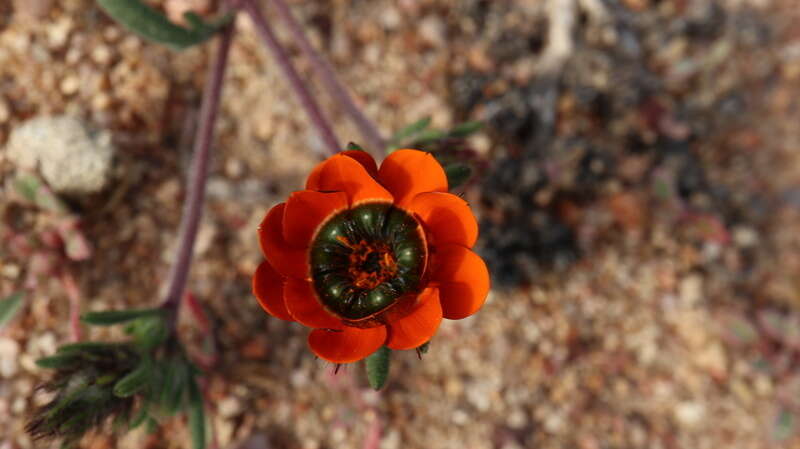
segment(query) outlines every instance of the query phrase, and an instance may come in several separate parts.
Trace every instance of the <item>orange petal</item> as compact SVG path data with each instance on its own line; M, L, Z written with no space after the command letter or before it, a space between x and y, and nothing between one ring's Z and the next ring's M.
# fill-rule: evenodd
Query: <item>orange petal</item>
M283 218L283 234L287 242L291 245L304 248L309 247L314 234L322 222L331 215L347 208L348 204L347 196L341 192L324 193L308 190L293 192L287 201Z
M382 163L378 172L378 180L394 195L395 203L402 206L411 201L417 194L425 192L447 192L448 188L447 179L443 168L430 153L417 150L405 149L393 151Z
M368 153L364 151L354 150L349 150L339 153L352 158L359 162L374 179L377 175L378 170L377 165L373 157Z
M283 320L293 321L286 308L283 295L283 278L272 267L268 261L264 261L258 267L253 277L252 284L252 290L262 308L269 314Z
M385 343L387 334L385 325L371 328L357 328L348 326L339 331L334 330L318 329L311 332L308 338L308 343L312 351L321 358L333 363L349 363L361 360L373 353Z
M261 248L264 255L273 267L283 276L304 279L309 276L309 269L307 251L303 248L292 246L284 239L283 228L283 221L286 203L280 203L272 208L267 214L258 229Z
M478 224L467 202L453 194L441 192L427 192L416 195L408 205L408 209L417 215L424 224L427 230L433 235L432 244L439 245L451 243L461 245L470 248L474 245L478 235Z
M471 250L457 245L445 245L436 248L432 277L432 284L438 287L444 318L453 319L461 319L473 314L483 305L490 288L490 280L487 268L483 260Z
M307 180L306 189L320 191L341 191L346 193L351 206L366 201L393 201L393 196L371 176L360 162L353 158L341 154L337 154L323 162L314 169Z
M390 349L402 350L415 348L430 340L438 328L442 320L443 314L437 288L427 288L420 295L417 306L410 314L389 324L389 337L386 344Z
M310 282L294 279L288 279L284 285L284 301L289 314L298 322L306 326L314 328L339 329L343 327L341 320L327 312L317 299Z

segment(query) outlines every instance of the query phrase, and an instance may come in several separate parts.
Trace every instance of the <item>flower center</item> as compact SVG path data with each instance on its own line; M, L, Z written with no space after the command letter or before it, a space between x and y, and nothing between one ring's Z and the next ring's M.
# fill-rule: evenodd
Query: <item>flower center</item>
M414 217L389 203L376 202L363 204L331 216L317 231L310 249L311 279L318 297L329 311L346 320L355 321L368 319L392 306L406 294L418 292L427 261L427 250L423 229Z
M370 243L363 240L351 246L350 263L348 271L355 286L363 289L372 290L385 281L389 280L396 275L397 271L396 261L390 247L384 243Z

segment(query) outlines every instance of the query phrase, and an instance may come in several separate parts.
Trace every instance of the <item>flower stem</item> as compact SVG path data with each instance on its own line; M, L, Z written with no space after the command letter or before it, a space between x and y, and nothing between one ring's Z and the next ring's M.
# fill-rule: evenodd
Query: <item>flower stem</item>
M202 213L209 162L210 149L213 137L229 52L233 36L234 26L232 22L220 34L217 52L208 78L205 85L197 130L195 136L192 161L189 174L187 197L182 214L178 237L179 241L175 259L170 269L168 284L162 308L169 312L169 328L174 329L177 316L177 310L187 282L192 259L192 255Z
M278 41L276 35L260 10L253 0L243 0L240 6L251 18L259 35L273 55L276 61L281 68L300 101L303 107L322 138L328 150L332 154L338 153L341 148L330 124L323 114L319 106L300 77L285 51Z
M382 155L385 151L386 143L376 126L363 112L355 102L345 86L339 80L329 62L318 52L313 48L302 27L291 13L290 9L284 0L271 0L277 10L278 16L285 22L301 50L309 60L312 67L319 76L328 93L334 98L351 118L365 139L368 145L373 148L375 152Z

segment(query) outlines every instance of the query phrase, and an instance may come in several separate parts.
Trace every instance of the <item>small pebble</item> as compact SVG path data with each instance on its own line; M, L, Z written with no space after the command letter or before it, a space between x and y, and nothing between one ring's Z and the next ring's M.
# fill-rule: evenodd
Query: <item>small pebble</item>
M20 351L20 346L16 341L10 338L0 337L0 375L4 378L9 378L15 375L19 369L18 362L18 358Z
M98 192L105 186L109 176L114 149L110 141L110 134L103 132L91 134L81 120L68 116L53 117L43 116L28 121L13 130L6 146L9 159L25 168L34 169L38 166L49 185L56 192L74 194L86 194Z

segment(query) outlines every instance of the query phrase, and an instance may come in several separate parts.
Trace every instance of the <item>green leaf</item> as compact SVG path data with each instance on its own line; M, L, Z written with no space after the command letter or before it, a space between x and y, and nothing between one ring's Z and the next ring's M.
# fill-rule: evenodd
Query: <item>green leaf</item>
M479 121L468 121L470 122L465 122L458 125L451 130L449 134L451 137L460 138L464 138L469 136L480 130L483 126L483 122Z
M110 350L121 346L123 344L117 343L111 343L91 341L82 342L63 345L58 348L57 353L64 354L84 351L103 350Z
M430 126L431 121L431 117L426 117L407 126L396 133L391 139L392 144L396 145L401 144L404 140L416 135L425 130Z
M160 402L165 412L171 415L177 412L183 404L187 386L187 382L191 380L190 372L191 370L190 365L181 357L175 357L166 361L163 367L164 376L163 387L161 394Z
M417 348L417 349L421 354L425 354L429 351L430 345L430 341L429 341L427 342L426 342Z
M366 151L359 145L353 142L349 142L346 147L346 150L351 151Z
M188 422L189 428L191 435L193 449L204 449L206 444L205 417L203 399L195 379L193 377L189 379L189 399Z
M151 309L142 309L116 310L96 312L90 312L82 316L81 320L87 324L105 326L117 324L145 317L161 316L164 313L162 309L156 308Z
M113 393L119 397L128 397L135 394L147 386L150 382L152 378L153 364L149 359L144 359L139 365L139 366L114 384Z
M171 22L163 14L139 0L97 0L100 7L110 16L128 29L144 38L157 43L164 44L175 50L182 50L191 46L199 44L211 37L217 30L232 20L232 15L225 16L220 20L211 24L205 23L195 13L188 13L184 16L191 26L191 28L182 27Z
M464 184L472 176L472 170L470 166L462 163L452 163L444 166L445 173L447 177L449 189L452 190Z
M76 360L73 354L63 354L42 358L35 361L36 365L42 368L49 369L59 369L67 367L74 364Z
M128 425L130 429L134 429L138 427L144 423L149 417L149 408L150 402L146 400L143 400L136 415L132 418Z
M381 389L387 381L390 367L391 349L385 346L380 348L366 359L366 363L367 375L370 386L374 389L377 390Z
M7 323L11 321L19 311L23 303L24 294L22 291L13 293L2 300L0 300L0 328L4 327Z
M417 147L428 144L437 142L447 137L448 133L444 131L435 129L431 129L423 132L416 137L413 141L412 146Z
M36 176L32 174L21 174L15 178L13 185L16 191L24 198L31 203L44 210L60 214L68 211L67 206Z
M118 379L117 378L116 374L111 373L113 374L106 374L101 376L96 379L95 384L101 386L107 385L112 383L116 381Z
M147 423L147 427L146 429L147 433L151 435L155 434L158 430L159 428L159 424L153 417L149 416L148 417L146 421Z
M126 328L126 332L134 337L134 339L144 351L149 351L163 344L169 336L169 332L163 314L155 316L146 316L135 320Z

